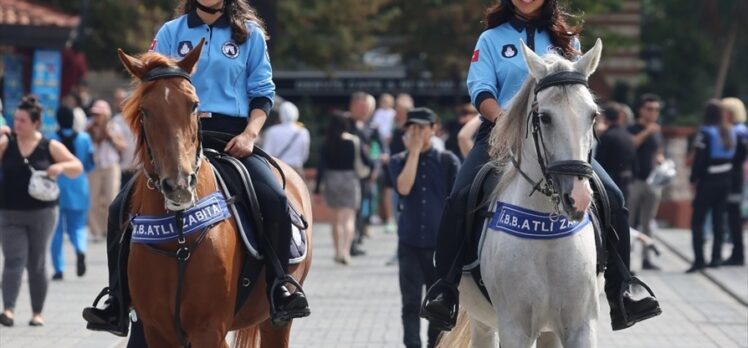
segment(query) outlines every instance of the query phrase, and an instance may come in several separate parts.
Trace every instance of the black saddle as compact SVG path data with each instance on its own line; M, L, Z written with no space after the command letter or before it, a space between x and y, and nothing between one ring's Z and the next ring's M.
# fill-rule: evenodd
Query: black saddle
M483 165L470 187L469 191L462 191L457 194L463 196L457 199L464 199L467 194L467 203L465 215L465 227L467 244L463 264L463 272L470 274L485 298L491 301L482 279L480 260L480 242L485 229L484 220L489 219L492 215L489 209L491 194L501 180L502 173L498 171L491 162ZM604 231L602 227L610 220L610 210L604 188L596 174L591 181L594 194L590 217L594 227L597 255L597 274L604 273L607 257L607 252L604 246Z

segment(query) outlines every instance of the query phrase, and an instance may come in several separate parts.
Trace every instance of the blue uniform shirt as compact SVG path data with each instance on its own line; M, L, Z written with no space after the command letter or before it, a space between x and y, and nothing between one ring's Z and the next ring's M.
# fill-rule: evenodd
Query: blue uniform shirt
M159 53L178 60L184 57L204 37L206 41L195 71L192 76L192 81L200 100L199 111L222 114L227 116L248 117L250 109L261 108L267 112L271 107L275 92L275 86L272 80L272 72L263 31L253 22L245 23L249 29L249 35L244 43L240 44L235 43L232 38L230 25L226 17L222 16L210 26L205 24L194 11L165 23L157 34L151 48Z
M402 209L398 223L399 242L417 248L435 248L438 229L444 204L453 186L456 174L459 168L459 159L450 152L443 153L432 148L420 155L416 176L411 192L406 196L400 196L400 202ZM389 173L393 183L397 183L397 178L403 170L407 156L407 152L402 152L392 157L389 163Z
M485 31L480 35L473 54L467 80L467 85L471 100L477 108L483 100L490 98L496 99L502 109L507 108L509 102L520 89L528 73L527 67L521 52L521 40L525 42L532 50L542 56L551 51L555 51L555 47L552 43L548 30L544 28L535 28L528 22L522 21L515 18L508 22ZM579 41L574 38L573 44L579 50Z
M84 132L79 132L73 142L75 150L74 155L83 163L84 173L74 178L69 178L63 175L58 177L58 184L60 191L59 207L63 209L82 210L88 210L89 206L89 185L86 173L90 172L94 169L93 154L93 143L88 133ZM58 141L62 141L57 133L53 133L50 138ZM67 136L73 132L70 128L61 131Z

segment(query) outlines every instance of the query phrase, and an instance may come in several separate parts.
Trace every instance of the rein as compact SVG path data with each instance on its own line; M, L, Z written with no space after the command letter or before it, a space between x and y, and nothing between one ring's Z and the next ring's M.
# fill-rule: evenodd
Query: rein
M573 71L564 71L551 74L540 80L534 90L534 95L531 109L528 115L528 133L531 128L538 163L541 169L542 177L539 181L532 180L529 175L522 170L519 163L515 156L511 156L511 162L525 180L533 186L530 196L537 191L550 198L556 210L552 215L559 215L560 194L551 176L556 175L574 176L592 178L593 174L591 163L592 150L590 150L587 161L571 160L559 161L548 163L549 156L543 137L537 98L539 92L550 87L570 85L582 85L589 88L587 78L584 74Z
M181 325L181 303L186 265L191 255L192 250L196 249L205 238L210 227L203 229L192 243L188 244L184 234L183 211L175 211L177 234L177 249L173 251L167 251L148 245L148 249L157 254L175 258L177 265L177 282L175 302L174 324L179 342L184 347L190 346L186 333ZM146 73L141 80L147 82L165 78L183 78L191 84L190 74L179 67L157 67ZM153 158L143 121L146 112L140 107L140 125L142 137L151 165L158 171L158 167ZM203 151L201 129L201 123L198 118L198 128L197 135L198 149L195 160L195 176L199 171L203 156ZM144 167L143 172L147 179L147 187L152 190L157 190L163 194L157 174L151 174Z

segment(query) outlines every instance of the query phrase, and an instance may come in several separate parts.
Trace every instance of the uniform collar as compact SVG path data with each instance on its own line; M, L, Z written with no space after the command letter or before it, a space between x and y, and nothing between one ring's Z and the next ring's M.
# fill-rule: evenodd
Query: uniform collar
M528 28L534 29L538 32L542 32L546 25L543 21L539 20L532 20L530 21L519 18L515 16L509 20L510 25L518 32L521 32Z
M188 13L188 28L192 28L200 26L205 25L201 18L196 14L197 10L193 10ZM224 13L210 26L213 27L222 28L229 27L229 22Z

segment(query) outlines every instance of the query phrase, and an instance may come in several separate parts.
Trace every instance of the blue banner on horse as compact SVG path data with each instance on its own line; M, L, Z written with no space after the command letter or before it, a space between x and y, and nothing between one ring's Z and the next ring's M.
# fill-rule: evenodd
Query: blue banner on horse
M494 213L488 226L490 230L505 232L521 238L532 239L552 239L561 238L572 235L581 230L590 222L588 215L585 215L583 220L579 221L571 221L563 216L553 216L548 213L537 212L502 202L498 202Z
M231 215L222 192L215 192L197 201L196 206L184 212L183 217L183 233L185 236L208 228L232 216ZM174 215L168 215L164 216L137 216L132 219L132 243L154 244L166 242L177 239L177 230L176 219Z

